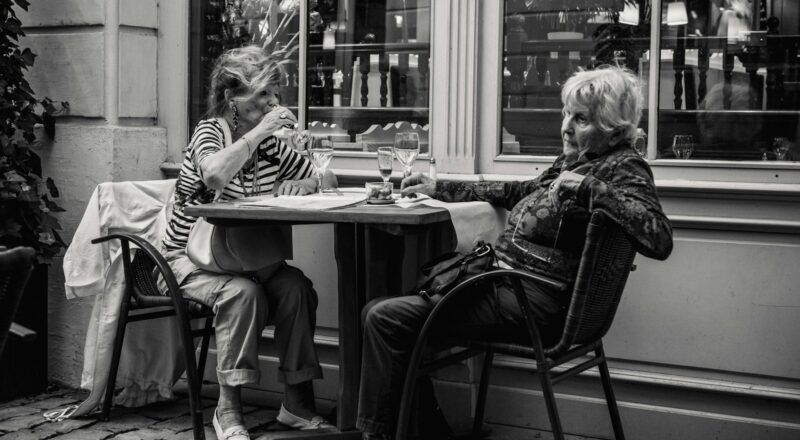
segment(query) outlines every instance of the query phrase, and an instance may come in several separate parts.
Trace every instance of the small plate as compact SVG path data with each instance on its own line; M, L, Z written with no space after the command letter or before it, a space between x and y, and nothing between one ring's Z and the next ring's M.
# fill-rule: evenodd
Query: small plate
M368 204L379 205L383 205L394 204L396 200L392 199L367 199L366 203Z

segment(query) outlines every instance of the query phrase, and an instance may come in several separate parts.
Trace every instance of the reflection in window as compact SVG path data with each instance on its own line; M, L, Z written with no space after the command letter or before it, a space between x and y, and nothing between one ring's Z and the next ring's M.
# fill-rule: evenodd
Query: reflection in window
M799 7L797 0L687 0L675 2L665 2L662 14L661 60L659 114L659 158L676 158L676 152L672 147L675 136L692 135L694 146L689 159L754 160L800 160L798 148L798 118L800 107L800 59L797 54L800 41Z
M329 134L336 150L375 151L380 145L392 145L397 131L415 131L419 133L421 152L428 152L430 42L430 0L318 0L312 3L309 15L307 86L308 121L311 132Z
M577 69L586 69L603 64L613 64L627 67L636 72L646 82L648 72L645 62L650 42L650 0L506 0L504 20L504 45L502 102L502 140L499 154L559 155L563 144L560 139L561 111L560 91L562 83ZM647 121L643 118L641 127L646 127Z
M205 111L207 81L216 58L226 49L251 44L258 44L273 52L279 52L287 60L286 73L281 91L281 103L297 112L299 89L299 44L300 2L305 1L308 7L307 64L305 91L308 129L317 137L328 136L337 150L374 151L381 145L392 145L397 131L415 131L419 133L421 152L428 152L430 45L430 0L192 0L191 5L190 104L190 124L196 124Z

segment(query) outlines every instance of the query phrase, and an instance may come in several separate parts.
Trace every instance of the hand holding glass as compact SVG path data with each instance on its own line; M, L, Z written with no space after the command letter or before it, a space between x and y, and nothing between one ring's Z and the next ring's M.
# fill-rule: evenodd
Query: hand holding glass
M326 138L313 138L311 146L308 150L308 157L317 174L318 178L317 193L322 194L323 192L323 177L332 158L334 149L331 146L330 140Z
M392 147L379 147L377 150L377 155L378 165L379 171L384 182L388 182L392 172L393 166L394 153Z
M420 146L419 143L419 135L415 132L402 132L395 135L394 151L395 155L403 167L404 173L404 177L411 175L411 170L416 159L419 153Z
M681 159L689 159L693 153L694 147L693 135L675 135L673 139L673 143L672 148L674 154L676 158Z

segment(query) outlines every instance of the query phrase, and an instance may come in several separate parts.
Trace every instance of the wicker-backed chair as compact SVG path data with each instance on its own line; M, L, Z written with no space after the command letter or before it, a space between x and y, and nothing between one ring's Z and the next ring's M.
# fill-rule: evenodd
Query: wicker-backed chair
M131 322L174 316L178 318L180 335L186 364L186 374L188 383L190 414L193 425L194 440L205 440L200 392L202 378L208 351L210 336L214 333L213 322L214 315L211 309L195 301L183 298L174 275L165 259L150 243L138 236L127 234L114 234L91 240L95 244L117 239L121 244L125 285L125 290L119 317L102 411L103 421L109 418L126 325ZM169 296L163 295L157 287L157 274L163 276L169 291ZM203 336L200 357L196 361L193 337ZM201 318L206 320L203 328L192 330L190 320ZM137 247L131 259L131 244Z
M493 357L497 353L534 359L536 364L554 438L563 440L564 436L552 387L563 380L596 366L599 371L616 439L625 439L601 339L610 327L629 273L635 269L633 262L636 251L632 243L622 230L602 212L595 210L588 225L585 243L563 331L559 341L550 347L544 345L522 286L522 280L557 285L557 282L520 270L497 270L477 275L460 283L443 297L435 307L422 328L411 356L403 391L395 440L405 440L414 392L418 377L447 365L485 353L473 428L473 436L478 437L481 431ZM527 335L517 339L496 340L456 338L431 332L439 316L452 300L470 289L473 284L504 280L510 283L526 321ZM435 347L463 347L463 350L423 363L422 358L429 339L436 342ZM590 357L562 372L554 373L551 369L584 356Z
M35 250L29 247L19 247L8 250L0 250L0 353L1 355L9 334L24 340L29 340L36 337L36 333L31 330L13 322L14 318L27 282L33 269L35 257Z

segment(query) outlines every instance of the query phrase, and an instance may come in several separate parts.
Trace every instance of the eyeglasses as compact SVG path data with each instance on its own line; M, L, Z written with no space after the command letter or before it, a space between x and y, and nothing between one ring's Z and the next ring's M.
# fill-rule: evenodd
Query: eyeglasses
M572 200L568 200L563 203L559 212L559 216L560 216L555 238L549 254L546 258L533 252L526 248L516 241L516 235L523 218L527 215L530 215L528 211L521 213L516 223L511 239L512 244L518 249L522 251L527 255L549 264L553 262L553 257L560 235L565 214Z

